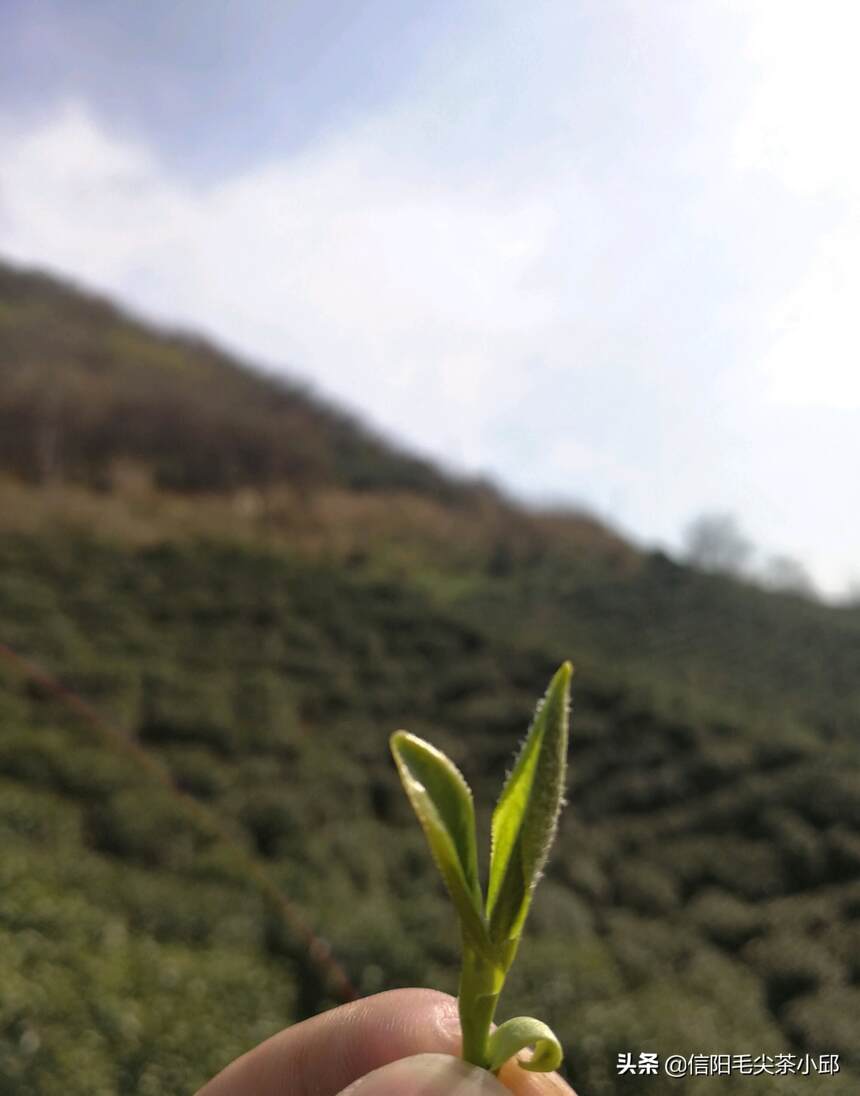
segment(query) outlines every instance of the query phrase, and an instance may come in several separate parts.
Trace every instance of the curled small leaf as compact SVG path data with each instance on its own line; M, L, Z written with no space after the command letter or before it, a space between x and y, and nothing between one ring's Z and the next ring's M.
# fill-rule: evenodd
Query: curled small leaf
M488 949L488 939L483 910L483 898L478 876L474 810L471 792L461 773L443 753L425 741L405 731L398 731L391 737L391 748L403 786L428 840L433 856L460 917L464 933L482 953Z
M545 1023L530 1017L516 1017L500 1025L490 1036L488 1042L489 1064L488 1068L493 1072L497 1072L507 1061L515 1056L526 1047L534 1047L534 1053L531 1059L517 1061L520 1068L536 1072L547 1072L555 1070L560 1066L563 1056L561 1044L553 1032Z

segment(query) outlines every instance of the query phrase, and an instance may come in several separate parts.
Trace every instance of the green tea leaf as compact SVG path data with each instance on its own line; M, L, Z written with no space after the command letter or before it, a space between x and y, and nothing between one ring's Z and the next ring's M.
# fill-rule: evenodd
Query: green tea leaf
M490 1036L488 1041L489 1069L495 1073L511 1058L527 1047L534 1046L534 1054L530 1060L518 1060L518 1065L527 1070L537 1072L547 1072L557 1069L562 1062L563 1054L561 1044L550 1028L542 1022L530 1017L516 1017L500 1025Z
M492 846L487 908L491 940L498 946L519 938L535 886L545 863L554 836L565 787L568 726L569 690L572 666L566 661L553 677L545 696L538 706L529 732L495 809L492 822ZM502 952L506 965L512 960L515 947Z
M484 954L489 946L483 911L483 898L478 878L474 810L470 788L460 772L442 752L416 736L404 731L398 731L391 737L391 748L403 785L427 838L432 854L460 916L464 931L475 946Z

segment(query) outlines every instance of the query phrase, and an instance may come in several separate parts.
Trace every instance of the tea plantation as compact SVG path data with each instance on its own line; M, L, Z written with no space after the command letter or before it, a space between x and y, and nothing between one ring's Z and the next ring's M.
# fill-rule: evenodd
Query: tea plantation
M439 743L459 763L475 788L482 827L507 763L557 653L492 637L405 584L297 557L202 543L130 550L79 537L53 541L6 537L0 555L0 613L9 645L50 671L128 734L129 749L106 740L84 718L10 665L3 669L0 820L3 830L0 1092L188 1092L230 1058L275 1029L333 1002L332 986L256 884L248 864L260 863L310 926L327 941L361 994L412 983L456 989L457 934L389 760L386 736L401 723ZM617 1054L651 1049L667 1053L840 1053L842 1070L825 1091L853 1092L860 1073L855 1019L860 1005L860 783L853 744L834 741L825 750L811 728L752 720L748 725L659 703L613 675L588 673L576 682L570 803L503 1009L545 1015L569 1050L569 1074L583 1093L673 1090L666 1078L616 1078ZM723 1091L803 1092L806 1078L720 1080ZM170 793L134 752L141 747L161 760L204 813Z

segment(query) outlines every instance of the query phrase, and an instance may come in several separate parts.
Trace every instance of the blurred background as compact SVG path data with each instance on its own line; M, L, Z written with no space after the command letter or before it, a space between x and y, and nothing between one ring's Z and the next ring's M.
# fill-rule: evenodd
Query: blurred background
M458 3L4 0L0 55L0 1094L188 1094L230 1059L279 1028L354 994L419 983L456 991L457 934L386 750L389 732L404 725L448 750L475 788L483 831L509 758L553 669L567 656L577 665L569 805L502 1012L540 1014L561 1034L579 1096L682 1091L666 1076L617 1075L619 1053L840 1055L838 1075L688 1078L683 1092L854 1093L860 1080L860 577L858 299L860 279L860 157L855 140L857 6L847 2Z

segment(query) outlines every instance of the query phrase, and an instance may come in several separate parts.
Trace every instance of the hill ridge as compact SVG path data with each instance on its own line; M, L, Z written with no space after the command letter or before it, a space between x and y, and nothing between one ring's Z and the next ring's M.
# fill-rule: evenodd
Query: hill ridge
M300 382L274 370L253 365L220 349L215 341L185 330L156 326L102 295L79 288L43 271L20 269L0 260L0 439L0 468L39 482L57 479L103 484L112 462L126 458L145 462L159 486L189 491L234 489L244 485L267 486L288 481L302 489L328 484L363 490L407 489L455 501L467 496L477 482L442 471L429 460L413 456Z

